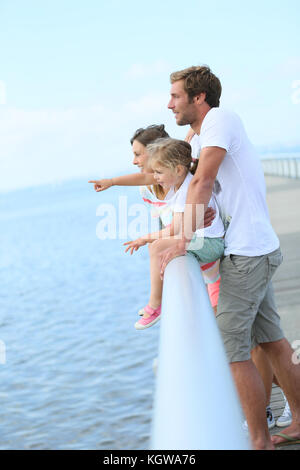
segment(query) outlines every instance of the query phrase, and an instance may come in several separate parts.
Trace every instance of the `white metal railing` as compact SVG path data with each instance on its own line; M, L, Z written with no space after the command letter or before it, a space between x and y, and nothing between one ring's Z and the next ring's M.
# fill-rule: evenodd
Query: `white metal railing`
M191 255L176 258L169 263L165 271L163 293L159 350L151 441L151 448L159 450L250 449L248 440L242 428L243 420L239 402L225 354L223 345L198 263Z
M266 175L270 175L287 177L292 178L300 178L300 158L296 157L295 158L289 157L291 158L278 158L262 159L263 170Z

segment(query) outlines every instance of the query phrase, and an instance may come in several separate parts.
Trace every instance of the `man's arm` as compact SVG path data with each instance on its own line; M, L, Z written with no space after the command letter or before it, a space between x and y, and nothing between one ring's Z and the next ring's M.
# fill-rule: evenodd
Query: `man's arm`
M197 169L195 174L189 185L186 202L186 207L184 217L184 229L185 241L188 242L192 239L194 232L199 228L203 228L203 216L208 206L209 201L211 197L215 179L219 168L226 154L226 150L219 147L207 147L202 149L199 158Z

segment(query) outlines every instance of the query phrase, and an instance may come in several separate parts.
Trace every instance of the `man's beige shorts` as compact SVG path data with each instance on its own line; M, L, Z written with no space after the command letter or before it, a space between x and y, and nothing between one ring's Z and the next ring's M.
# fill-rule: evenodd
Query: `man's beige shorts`
M221 281L217 315L217 322L222 335L229 362L245 361L251 358L251 349L257 344L276 341L284 337L280 324L280 318L276 310L274 295L271 279L275 271L282 261L280 247L273 252L262 256L250 257L235 255L226 256L220 264Z

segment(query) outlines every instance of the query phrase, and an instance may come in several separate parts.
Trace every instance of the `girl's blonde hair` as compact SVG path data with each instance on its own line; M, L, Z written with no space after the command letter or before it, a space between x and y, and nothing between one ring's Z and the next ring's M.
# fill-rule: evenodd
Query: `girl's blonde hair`
M193 175L197 169L198 160L194 160L192 157L192 152L191 147L189 143L185 141L169 138L161 138L146 146L149 157L149 165L152 166L156 164L163 166L163 167L175 170L177 165L181 165L186 168L186 174L190 171Z

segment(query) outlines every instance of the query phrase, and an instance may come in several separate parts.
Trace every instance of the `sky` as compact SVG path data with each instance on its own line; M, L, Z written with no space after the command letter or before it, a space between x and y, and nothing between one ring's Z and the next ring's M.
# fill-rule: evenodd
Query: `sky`
M242 119L250 138L259 151L292 150L300 145L300 37L299 28L300 0L215 0L211 2L200 0L154 0L150 2L126 0L0 0L0 192L47 183L57 183L76 178L89 179L102 178L133 171L130 139L137 128L153 124L164 123L170 135L177 138L184 138L188 128L176 126L172 113L167 109L170 87L169 76L171 72L193 65L208 64L221 81L223 90L221 105L237 112Z

